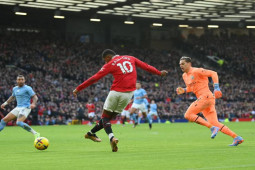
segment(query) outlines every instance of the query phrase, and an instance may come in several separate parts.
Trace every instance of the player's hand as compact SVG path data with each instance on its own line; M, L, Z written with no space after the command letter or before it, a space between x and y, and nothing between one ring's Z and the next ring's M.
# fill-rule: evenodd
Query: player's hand
M178 87L176 90L177 94L180 95L184 93L185 93L185 89L181 87Z
M163 77L167 75L168 72L166 70L162 70L161 73L162 78Z
M2 104L1 107L1 109L6 110L5 108L5 104Z
M219 87L219 86L218 82L217 85L215 82L214 87L214 95L216 99L218 99L222 97L222 93Z
M37 106L36 105L32 103L30 106L31 109L33 109Z
M74 97L78 98L77 97L78 91L76 88L73 92Z
M214 95L216 99L218 99L222 97L222 92L220 91L214 91Z

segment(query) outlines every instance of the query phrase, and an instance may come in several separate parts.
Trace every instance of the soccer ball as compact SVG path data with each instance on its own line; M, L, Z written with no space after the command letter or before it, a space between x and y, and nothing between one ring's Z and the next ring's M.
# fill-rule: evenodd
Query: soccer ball
M39 150L44 150L48 148L49 144L49 142L47 138L43 137L38 137L40 138L36 138L34 142L35 149L36 148Z

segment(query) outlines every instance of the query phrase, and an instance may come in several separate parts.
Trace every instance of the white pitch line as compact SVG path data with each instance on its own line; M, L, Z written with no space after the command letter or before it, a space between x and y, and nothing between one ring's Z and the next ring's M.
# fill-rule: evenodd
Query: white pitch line
M205 168L195 168L181 169L178 170L200 170L215 169L224 169L222 168L226 169L237 168L252 167L255 167L255 164L245 164L247 165L242 165L228 166L215 167Z

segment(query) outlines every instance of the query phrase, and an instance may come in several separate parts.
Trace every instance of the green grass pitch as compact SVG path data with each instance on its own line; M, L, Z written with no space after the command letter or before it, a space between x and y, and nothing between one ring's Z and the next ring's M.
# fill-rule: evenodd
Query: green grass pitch
M108 137L102 129L97 135L103 140L100 144L84 139L84 133L92 128L86 125L62 126L34 126L33 128L41 133L41 136L49 138L50 144L48 150L42 151L36 150L33 145L34 140L32 135L19 127L6 127L0 134L0 169L7 170L43 170L88 169L94 169L98 170L105 169L130 169L134 170L139 169L151 169L155 170L174 169L184 170L193 169L251 169L255 170L255 137L254 122L240 123L227 123L226 125L244 138L245 142L237 147L230 147L227 145L232 143L232 138L221 133L214 139L210 139L210 132L207 128L191 123L157 124L153 124L153 130L148 130L148 124L139 125L137 128L132 128L132 124L125 127L118 125L113 125L113 130L115 135L119 140L119 151L115 154L111 150Z

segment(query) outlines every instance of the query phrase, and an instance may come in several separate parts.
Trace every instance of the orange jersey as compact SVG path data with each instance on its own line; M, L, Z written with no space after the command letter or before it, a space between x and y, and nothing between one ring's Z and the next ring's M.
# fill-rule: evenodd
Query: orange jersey
M218 83L218 76L216 72L215 71L207 70L202 68L198 68L192 67L191 68L188 73L184 73L183 75L183 79L187 87L186 88L186 92L194 92L198 99L202 94L209 93L207 92L211 93L210 89L209 91L208 81L208 77L212 77L212 79L214 83Z

